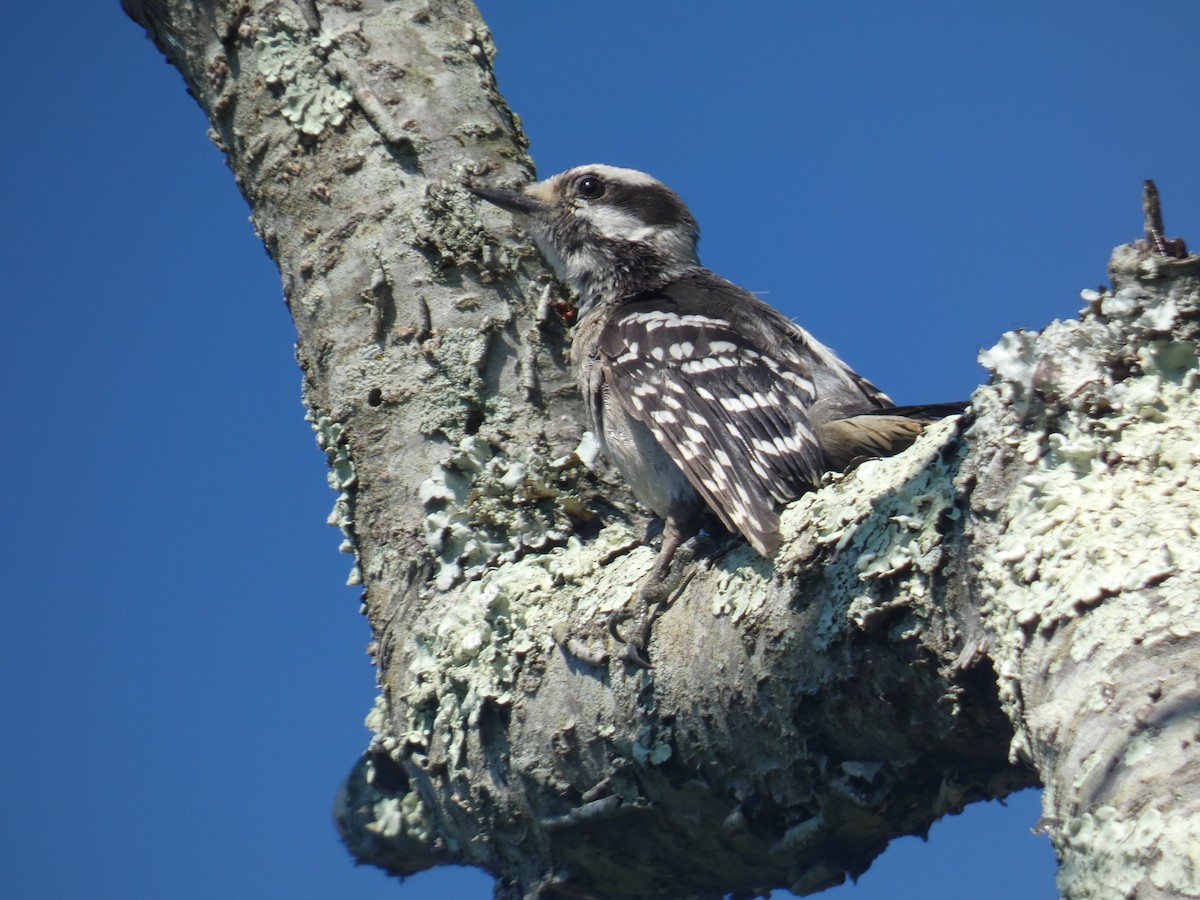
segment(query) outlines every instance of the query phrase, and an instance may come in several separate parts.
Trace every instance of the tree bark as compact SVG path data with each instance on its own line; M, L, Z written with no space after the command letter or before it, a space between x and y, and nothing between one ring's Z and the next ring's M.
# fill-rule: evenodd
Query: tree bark
M694 566L694 577L654 626L649 672L622 663L602 622L631 600L654 555L641 541L647 519L594 456L567 372L561 289L503 215L472 200L463 183L516 184L533 176L522 133L494 85L490 34L467 0L125 1L204 107L280 274L296 324L307 406L339 497L330 521L343 529L372 626L381 693L370 720L376 734L337 798L337 824L354 856L400 874L455 861L491 871L500 897L698 897L786 888L807 894L863 871L894 836L924 832L936 818L969 802L1044 783L1047 828L1063 862L1059 884L1067 897L1200 896L1196 785L1198 506L1196 402L1200 261L1155 238L1115 251L1111 289L1090 293L1080 320L1007 336L983 357L994 373L966 417L937 424L902 456L867 462L792 505L784 514L785 550L770 563L739 543Z

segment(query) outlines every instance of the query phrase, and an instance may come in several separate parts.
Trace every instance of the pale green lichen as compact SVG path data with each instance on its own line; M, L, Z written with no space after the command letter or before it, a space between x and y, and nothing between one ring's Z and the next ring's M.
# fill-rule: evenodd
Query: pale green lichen
M660 765L668 760L672 756L671 739L671 730L669 726L660 727L645 725L631 747L631 756L638 764L654 766Z
M1141 732L1133 736L1122 755L1121 764L1127 768L1133 768L1143 761L1151 758L1154 753L1154 735L1150 732Z
M516 559L530 549L542 550L565 539L573 530L573 519L591 516L576 484L583 474L583 465L574 454L550 461L534 448L518 459L504 455L478 435L464 438L454 453L436 467L418 491L426 510L425 537L438 567L436 586L444 591L460 580L477 576L493 565Z
M1137 641L1200 633L1200 612L1188 587L1200 573L1200 556L1194 552L1200 496L1187 475L1200 460L1195 424L1200 418L1197 361L1192 345L1156 338L1136 347L1125 346L1127 323L1118 328L1094 319L1052 323L1040 338L1011 334L980 358L1005 380L983 389L977 399L980 407L1027 409L1034 390L1058 398L1051 425L1031 428L1009 416L1008 444L1031 469L1011 491L1002 517L1009 523L985 558L979 581L985 602L981 612L995 621L1002 702L1014 722L1022 722L1017 659L1033 633L1047 634L1069 620L1078 624L1069 648L1073 660L1103 673ZM1172 322L1175 310L1140 310L1135 292L1121 291L1096 300L1105 310L1137 313L1155 332ZM1132 363L1122 379L1115 379L1101 360L1125 357ZM1025 754L1028 737L1020 728L1011 749L1014 759ZM1105 704L1100 685L1084 703ZM1121 603L1101 603L1120 594Z
M712 611L714 616L727 615L734 623L739 622L748 614L761 608L767 601L769 579L765 577L769 564L748 547L740 547L730 553L712 585L713 592Z
M354 491L357 485L357 476L343 425L326 415L319 413L310 407L304 416L313 428L318 446L325 452L329 468L327 479L331 488L339 493L327 520L327 524L339 528L343 536L339 551L353 555L355 561L347 580L348 585L362 584L362 576L357 541L354 531Z
M550 462L533 453L518 459L501 454L479 435L466 438L420 488L427 515L427 537L438 564L438 586L457 591L454 604L437 623L413 635L418 651L412 663L413 685L404 698L407 718L389 748L418 747L454 768L465 764L474 729L484 708L508 708L524 660L535 648L546 654L556 645L552 622L568 621L584 627L565 638L572 641L613 613L630 608L655 555L626 524L611 523L586 544L569 534L569 523L545 517L573 489L575 470L595 449L586 438L575 453ZM819 544L851 548L837 577L851 586L864 618L886 592L882 582L899 578L914 597L929 592L927 569L940 541L938 526L953 505L950 484L954 454L946 449L956 436L954 420L931 427L915 448L900 458L865 464L855 474L857 491L843 484L836 501L818 493L786 516L785 532L813 528ZM770 564L742 546L696 575L713 587L714 613L739 620L767 602ZM633 732L610 735L616 753L634 766L659 766L673 757L673 732L655 716L652 672L646 672ZM566 544L524 558L520 552L532 542L558 539L566 535ZM528 621L524 610L539 609L538 621ZM563 590L572 585L586 584L586 591ZM869 520L881 513L883 522L872 526ZM544 510L540 502L557 500Z
M564 552L556 552L544 564L555 577L574 584L586 583L589 587L577 600L575 607L577 618L584 620L598 620L614 612L629 609L646 574L652 567L655 556L653 549L642 544L641 539L624 525L615 523L604 528L596 540L584 544L575 539L569 540ZM617 553L623 553L620 564L605 565L604 561Z
M492 322L478 327L450 327L441 329L426 351L435 364L415 401L418 408L418 427L424 435L442 435L456 444L466 436L465 428L470 413L476 410L495 427L511 418L511 401L501 396L485 397L483 378L490 346L499 323Z
M481 283L487 284L514 272L519 261L516 249L502 246L495 242L480 216L480 203L458 185L432 183L426 186L421 202L410 215L415 245L433 257L441 270L450 274L469 266L479 272Z
M863 629L883 608L930 596L930 581L941 560L942 528L958 515L952 479L962 447L956 442L958 417L952 417L930 425L909 450L891 458L869 460L845 476L831 476L831 480L841 482L839 490L819 490L794 503L782 515L782 533L793 544L781 554L778 566L784 572L797 561L803 564L815 547L838 551L822 569L826 590L822 590L813 647L817 650L840 638L847 618Z
M415 630L414 639L417 652L410 666L411 680L398 713L399 733L388 727L392 718L384 698L379 697L365 724L375 733L374 746L395 756L414 748L453 769L466 765L471 740L478 740L479 718L487 708L505 710L513 704L513 691L526 658L536 651L543 657L555 649L552 624L570 613L565 599L560 610L554 606L563 597L562 582L622 568L603 564L615 549L628 546L631 534L620 525L604 527L597 538L585 544L572 537L566 547L487 567L476 580L456 587L455 602L436 623ZM654 765L665 760L670 751L663 740L647 733L644 744L632 752ZM531 621L525 611L538 610L537 618Z
M512 690L524 658L537 647L534 630L521 611L553 588L551 576L542 568L534 566L501 566L463 587L446 615L432 628L416 635L417 655L411 666L413 688L405 699L408 719L401 742L410 746L443 749L446 763L454 767L464 765L468 737L486 706L507 707L512 703ZM548 649L552 645L548 632L540 637Z
M353 94L330 69L326 60L333 42L327 35L313 35L286 10L272 17L255 35L254 52L257 67L267 84L282 91L280 106L284 118L298 130L307 135L318 135L327 127L338 127L345 121L346 111L353 101Z
M435 839L434 826L430 819L428 810L415 790L397 794L377 789L378 773L373 759L369 755L364 759L363 782L368 791L370 819L363 827L366 831L393 842L403 838L428 847Z
M1196 846L1200 845L1200 822L1195 816L1166 814L1149 806L1132 819L1120 819L1116 808L1105 806L1072 819L1060 831L1060 850L1062 861L1057 878L1058 888L1067 896L1077 899L1133 896L1136 888L1145 880L1169 896L1200 897L1200 874L1191 864Z

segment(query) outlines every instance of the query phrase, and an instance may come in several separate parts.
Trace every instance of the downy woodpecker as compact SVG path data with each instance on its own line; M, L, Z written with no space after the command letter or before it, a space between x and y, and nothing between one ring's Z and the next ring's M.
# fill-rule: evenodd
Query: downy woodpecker
M519 191L472 187L474 194L516 215L551 265L579 294L579 308L572 346L573 369L584 400L588 426L640 501L665 520L661 550L641 596L663 581L678 546L697 533L707 506L730 530L740 532L763 557L773 557L781 545L777 507L818 486L823 472L842 469L858 458L892 454L910 445L928 421L962 411L964 403L901 408L800 327L757 297L702 267L697 256L699 225L675 192L643 172L597 164L573 168ZM629 647L632 660L645 663L635 647Z

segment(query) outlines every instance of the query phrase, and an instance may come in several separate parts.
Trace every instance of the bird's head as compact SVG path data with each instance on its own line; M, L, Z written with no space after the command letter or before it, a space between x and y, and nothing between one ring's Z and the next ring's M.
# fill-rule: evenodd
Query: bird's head
M474 187L469 189L478 196L517 215L553 268L579 292L582 315L598 299L613 300L660 287L699 264L696 249L699 233L697 222L678 195L653 177L635 170L595 164L576 167L516 191Z

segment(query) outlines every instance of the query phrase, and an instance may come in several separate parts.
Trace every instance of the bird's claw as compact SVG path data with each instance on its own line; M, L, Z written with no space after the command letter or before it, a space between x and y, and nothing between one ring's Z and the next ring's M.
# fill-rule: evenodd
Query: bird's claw
M627 612L609 617L608 630L613 639L624 646L624 659L638 668L647 669L653 668L645 652L650 633L650 625L653 620L643 599L639 593L640 615ZM630 637L623 636L618 629L620 623L636 618L641 622L630 630Z
M608 630L613 639L624 647L624 660L639 668L648 669L653 667L646 653L653 623L665 609L688 585L696 572L692 563L700 556L710 551L714 545L710 538L697 534L680 545L667 570L661 572L658 567L649 574L639 590L636 598L637 612L623 610L611 616L608 622ZM635 620L626 632L629 636L622 635L619 625L630 620Z

